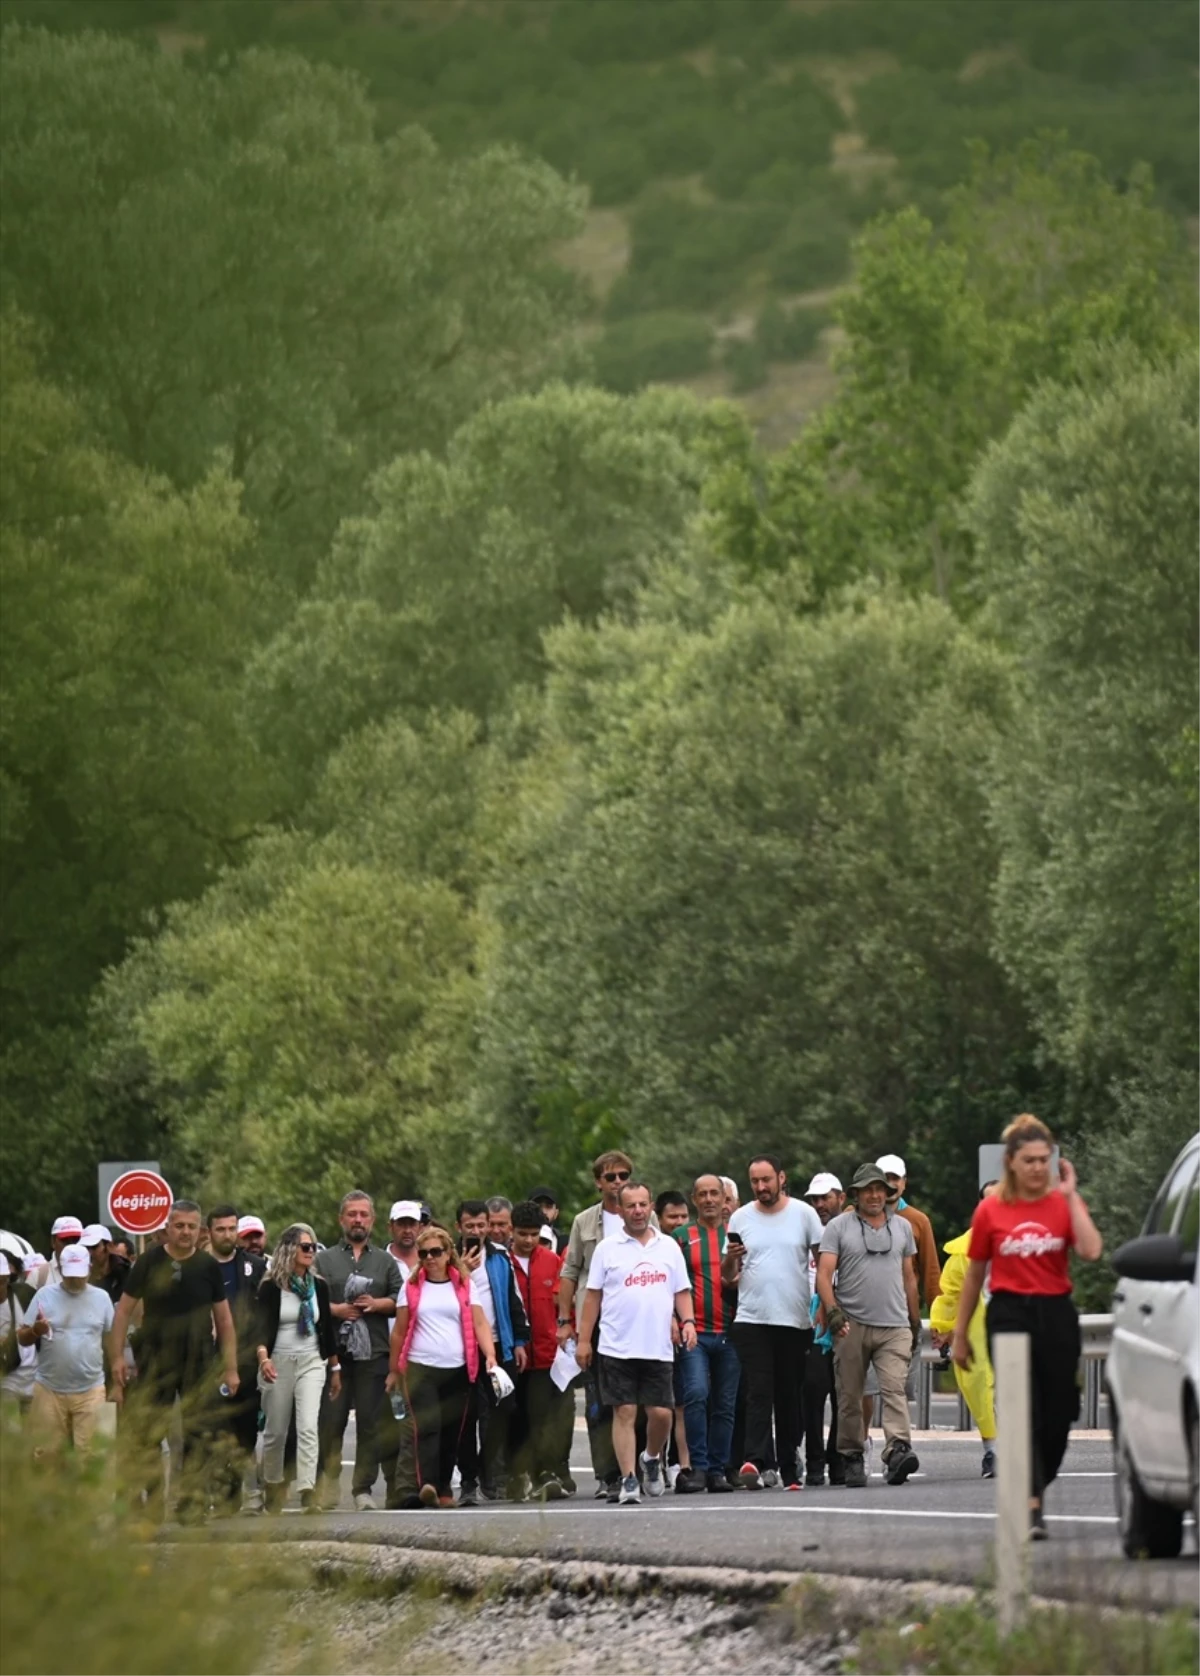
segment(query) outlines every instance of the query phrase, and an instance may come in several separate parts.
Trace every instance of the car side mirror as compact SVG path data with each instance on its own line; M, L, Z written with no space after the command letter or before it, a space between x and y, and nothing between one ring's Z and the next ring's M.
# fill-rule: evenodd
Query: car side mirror
M1196 1275L1196 1251L1185 1249L1179 1236L1174 1234L1144 1235L1126 1242L1113 1254L1112 1263L1118 1275L1129 1279L1156 1282L1191 1281Z

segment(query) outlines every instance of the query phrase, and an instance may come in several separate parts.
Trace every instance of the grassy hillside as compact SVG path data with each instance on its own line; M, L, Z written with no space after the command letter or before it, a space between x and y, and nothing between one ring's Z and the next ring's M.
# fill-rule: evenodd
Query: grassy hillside
M3 13L58 28L100 27L141 31L165 49L217 58L255 44L286 47L360 73L368 83L384 132L418 122L454 153L502 140L532 150L590 186L590 226L563 258L589 278L595 295L594 348L598 377L616 391L664 378L742 394L769 441L787 437L828 387L828 300L847 276L851 239L878 210L914 200L936 216L941 191L964 175L971 140L1003 148L1043 129L1062 130L1119 181L1141 163L1152 167L1163 201L1183 217L1196 213L1197 15L1190 0L460 0L7 0Z

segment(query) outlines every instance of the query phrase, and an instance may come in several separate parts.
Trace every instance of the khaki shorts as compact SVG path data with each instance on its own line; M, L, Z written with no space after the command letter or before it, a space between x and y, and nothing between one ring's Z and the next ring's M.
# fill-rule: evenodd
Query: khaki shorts
M78 1454L85 1454L90 1449L105 1402L105 1386L101 1384L86 1392L65 1394L55 1392L38 1380L34 1385L29 1420L35 1460L57 1452L70 1443Z

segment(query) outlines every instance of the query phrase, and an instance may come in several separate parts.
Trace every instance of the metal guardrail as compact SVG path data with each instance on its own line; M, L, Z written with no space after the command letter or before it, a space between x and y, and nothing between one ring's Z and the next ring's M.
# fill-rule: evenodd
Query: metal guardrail
M1084 1381L1082 1398L1081 1423L1087 1429L1098 1429L1100 1401L1103 1390L1104 1366L1111 1346L1113 1322L1111 1313L1080 1316ZM919 1430L929 1430L935 1371L948 1365L931 1342L928 1320L923 1322L923 1331L916 1391L916 1425ZM972 1430L973 1422L963 1397L958 1393L956 1431Z

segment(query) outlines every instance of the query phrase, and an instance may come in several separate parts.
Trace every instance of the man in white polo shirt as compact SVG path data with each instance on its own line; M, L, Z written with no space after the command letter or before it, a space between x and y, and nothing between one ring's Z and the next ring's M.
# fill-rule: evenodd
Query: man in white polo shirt
M741 1365L745 1402L746 1459L737 1476L747 1489L762 1489L765 1473L776 1470L787 1490L800 1490L798 1455L803 1436L802 1387L805 1363L813 1335L810 1320L810 1255L822 1238L821 1222L811 1205L785 1194L786 1178L779 1158L761 1154L750 1161L748 1176L753 1199L730 1217L721 1273L725 1283L738 1285L738 1307L732 1333Z
M647 1439L641 1462L647 1494L657 1497L664 1493L662 1453L670 1432L674 1402L672 1322L677 1319L684 1352L694 1353L697 1341L692 1296L686 1266L678 1244L653 1226L651 1193L644 1184L627 1181L621 1186L618 1200L624 1230L599 1240L591 1259L576 1354L579 1365L585 1372L591 1364L596 1323L600 1323L598 1372L601 1401L613 1409L612 1441L622 1479L618 1504L638 1504L642 1498L636 1471L635 1422L639 1405L646 1409Z

